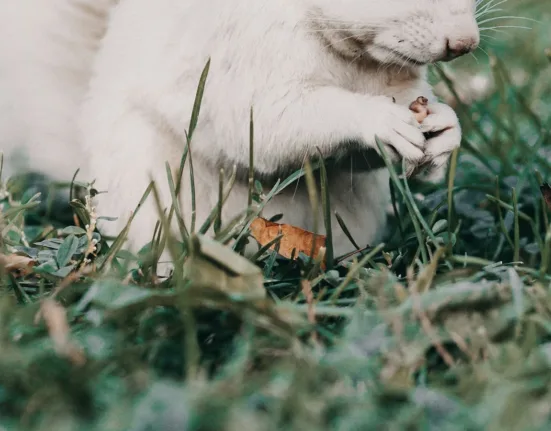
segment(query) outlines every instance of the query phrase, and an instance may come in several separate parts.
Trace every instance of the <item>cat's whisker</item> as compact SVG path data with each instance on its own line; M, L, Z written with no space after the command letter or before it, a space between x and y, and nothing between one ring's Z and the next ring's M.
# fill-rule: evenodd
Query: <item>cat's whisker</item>
M522 26L505 25L501 26L489 27L484 27L480 28L480 31L497 31L500 29L517 29L532 30L532 28L530 27Z
M507 2L507 0L493 0L486 3L482 5L482 0L481 2L477 2L477 8L480 4L481 5L483 6L479 9L478 8L475 17L477 18L500 10L502 9L498 9L500 5L501 5Z
M529 21L537 23L541 23L540 21L526 17L512 16L498 16L494 17L488 18L477 23L480 25L499 20L514 19Z

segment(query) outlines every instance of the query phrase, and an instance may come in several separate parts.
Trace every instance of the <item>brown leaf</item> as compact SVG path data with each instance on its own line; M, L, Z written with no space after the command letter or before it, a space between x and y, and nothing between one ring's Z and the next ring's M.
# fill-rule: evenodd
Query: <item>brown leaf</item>
M32 271L32 267L37 263L32 259L28 257L15 254L5 255L0 253L0 266L4 267L8 272L17 273L21 275L27 275Z
M547 206L551 211L551 186L547 183L545 183L540 186L540 190L543 196Z
M296 257L300 251L309 256L312 252L312 246L314 245L312 258L317 258L322 247L325 247L326 236L322 235L318 235L300 228L286 224L280 224L272 222L263 218L256 218L251 224L251 233L258 243L263 246L275 239L278 235L282 235L279 245L279 254L287 258L291 258L294 249ZM269 248L275 251L276 243Z

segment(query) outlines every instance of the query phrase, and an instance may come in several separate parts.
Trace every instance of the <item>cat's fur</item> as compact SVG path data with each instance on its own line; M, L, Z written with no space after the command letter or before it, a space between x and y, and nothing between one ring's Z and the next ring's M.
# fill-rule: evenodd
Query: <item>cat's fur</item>
M80 165L109 193L98 197L100 214L120 217L119 224L105 223L102 227L116 233L137 203L151 178L155 179L165 204L170 204L165 161L176 171L184 146L199 77L209 57L211 62L200 118L192 142L198 222L202 222L218 200L219 168L229 173L235 165L245 170L249 161L249 115L253 107L255 123L255 171L258 176L271 179L302 165L305 159L321 154L343 159L340 168L330 170L331 207L340 214L360 246L379 240L383 232L388 191L388 172L384 169L355 169L354 157L368 157L361 151L376 148L376 134L397 160L405 158L410 166L429 165L436 175L441 172L451 151L459 146L461 133L455 113L445 105L437 103L426 80L425 64L449 58L448 44L464 53L476 48L479 40L474 0L122 0L111 12L107 1L42 0L52 7L67 8L76 2L103 7L103 17L112 12L93 65L89 70L95 41L103 35L101 20L75 24L74 17L63 23L61 12L50 11L53 21L17 37L30 46L43 34L44 48L27 51L4 44L0 54L12 57L0 60L0 85L8 86L7 98L0 90L0 144L6 139L21 148L44 146L36 153L49 160L34 161L34 166L66 176ZM284 212L284 221L310 230L313 218L305 184L303 180L280 193L265 209L266 216ZM139 212L129 235L134 248L149 242L158 215L152 198ZM223 210L224 220L246 208L248 184L238 180ZM430 98L432 114L419 127L407 106L420 95ZM337 254L354 248L335 222L334 239ZM183 210L188 226L191 214L189 172L184 173ZM8 9L16 10L31 0L12 0ZM73 130L73 116L79 110L78 133ZM421 132L443 132L427 141ZM70 57L65 51L67 42L76 44ZM89 83L86 100L80 105L84 85ZM40 50L41 64L28 60ZM60 150L69 157L50 157ZM40 78L49 61L48 76ZM27 75L18 76L20 64ZM76 45L87 48L80 55Z
M41 170L57 180L70 180L79 164L85 168L81 146L77 142L77 118L90 81L94 59L108 23L108 15L116 0L0 0L0 150L5 156L4 175L10 175L23 170Z

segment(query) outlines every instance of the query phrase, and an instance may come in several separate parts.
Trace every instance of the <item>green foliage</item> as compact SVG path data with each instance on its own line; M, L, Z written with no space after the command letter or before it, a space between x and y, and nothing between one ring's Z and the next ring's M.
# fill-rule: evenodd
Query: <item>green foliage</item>
M161 217L155 237L136 256L122 248L125 233L109 242L94 229L98 217L89 199L97 194L92 185L75 184L70 207L42 178L12 179L0 185L0 430L144 430L163 429L210 430L343 430L370 429L493 430L548 429L551 425L551 235L550 214L538 187L551 179L551 63L544 50L551 47L551 35L545 23L551 16L551 7L539 1L513 2L505 14L537 17L532 30L505 28L483 46L491 57L477 53L478 63L466 59L431 70L445 100L456 107L465 130L461 152L453 156L447 180L441 184L408 183L400 177L400 166L390 166L395 213L387 243L367 248L344 260L328 251L328 269L301 253L296 260L285 259L265 248L248 260L241 255L249 235L249 225L269 199L304 175L311 187L310 200L324 205L323 222L330 228L328 201L323 182L327 175L318 161L278 183L266 194L257 181L250 181L250 206L240 217L222 224L218 214L236 176L221 182L220 202L209 217L186 227L179 209L179 181L169 181L173 206ZM166 245L176 263L172 278L164 280L154 276L160 250ZM188 139L192 141L208 70L207 66L200 81ZM491 87L473 96L472 75L488 76ZM182 178L184 163L192 163L192 152L185 148L179 172L167 171L167 177ZM65 332L63 314L45 306L53 299L64 307L69 332ZM176 239L163 232L173 218L180 234ZM143 199L157 199L156 184L145 189ZM200 235L215 225L216 242ZM321 168L318 197L312 172ZM251 112L251 158L255 146ZM502 25L524 25L525 21L511 20Z

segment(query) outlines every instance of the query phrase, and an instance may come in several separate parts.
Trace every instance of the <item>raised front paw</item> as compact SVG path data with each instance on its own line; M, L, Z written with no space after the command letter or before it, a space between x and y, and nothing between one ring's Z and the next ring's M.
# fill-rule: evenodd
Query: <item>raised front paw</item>
M422 163L426 156L425 151L427 144L426 139L419 124L410 110L403 106L393 103L391 99L381 98L376 106L377 111L372 113L370 124L372 128L373 135L377 137L383 143L385 151L392 161L398 161L405 160L406 164L407 175L414 171L414 169ZM374 148L377 149L377 145L373 144Z
M425 156L420 165L424 172L424 177L430 181L439 181L444 177L448 161L452 152L461 145L461 130L458 118L453 109L447 105L439 103L428 105L430 114L425 118L421 124L421 130L427 139L426 145L424 151Z

